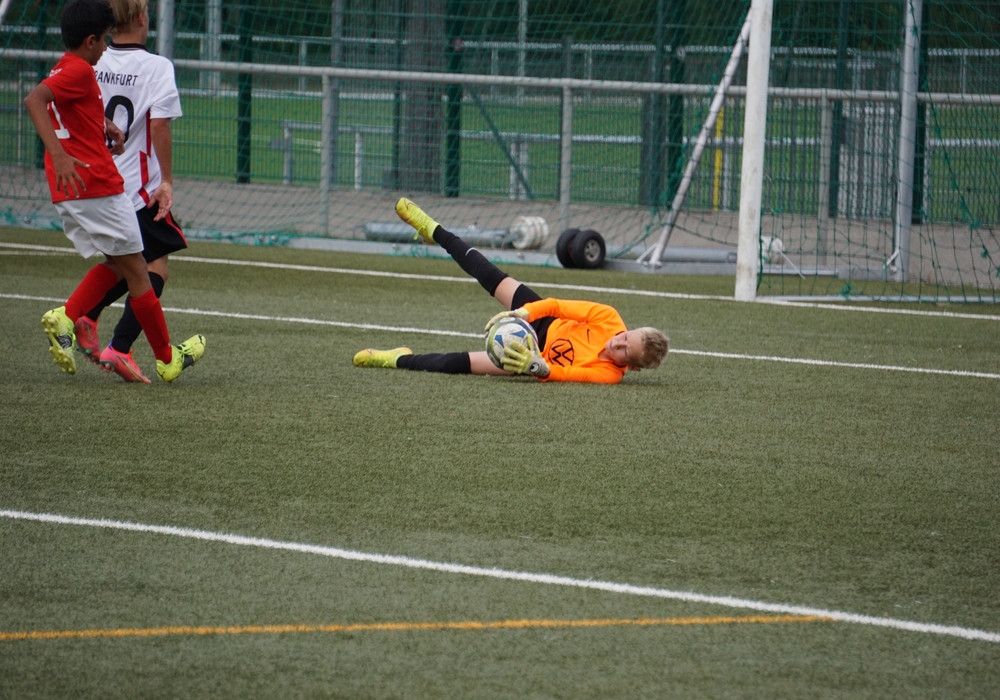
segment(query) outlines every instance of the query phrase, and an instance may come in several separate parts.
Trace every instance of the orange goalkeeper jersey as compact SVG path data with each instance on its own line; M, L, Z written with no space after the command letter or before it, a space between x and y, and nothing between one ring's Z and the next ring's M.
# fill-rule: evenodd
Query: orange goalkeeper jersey
M619 383L625 374L627 368L599 356L607 341L627 328L617 311L609 306L593 302L562 300L550 298L524 304L523 308L528 311L530 322L547 316L556 318L548 328L545 345L541 354L549 365L550 373L543 381L586 382L612 384Z

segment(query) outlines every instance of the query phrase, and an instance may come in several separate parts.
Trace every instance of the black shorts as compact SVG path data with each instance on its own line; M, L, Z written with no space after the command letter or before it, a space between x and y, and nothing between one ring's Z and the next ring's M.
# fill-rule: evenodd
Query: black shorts
M153 221L159 206L154 202L151 206L138 210L136 214L144 246L143 255L147 263L188 247L182 229L169 212L161 221Z
M542 297L526 285L522 283L515 291L512 298L512 308L517 309L528 303L541 300ZM548 316L533 320L530 325L535 329L539 342L540 347L544 349L546 341L548 328L555 319L554 317Z

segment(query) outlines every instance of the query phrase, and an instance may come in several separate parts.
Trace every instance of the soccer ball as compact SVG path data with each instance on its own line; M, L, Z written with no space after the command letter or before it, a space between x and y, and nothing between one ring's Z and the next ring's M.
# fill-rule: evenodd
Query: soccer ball
M784 252L783 243L780 238L767 236L762 236L760 240L761 242L761 256L762 262L777 265L783 264L784 260Z
M538 339L534 329L527 321L516 317L504 317L493 325L486 334L485 343L487 353L492 363L498 368L502 368L505 347L512 341L519 342L533 352L538 352Z

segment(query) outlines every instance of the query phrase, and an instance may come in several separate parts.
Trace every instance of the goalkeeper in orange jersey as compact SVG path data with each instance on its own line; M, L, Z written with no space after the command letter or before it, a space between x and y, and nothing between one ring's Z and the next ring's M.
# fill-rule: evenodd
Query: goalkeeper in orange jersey
M502 271L464 241L442 227L410 200L403 198L397 202L396 210L401 219L415 228L425 242L439 244L506 309L489 320L487 329L503 316L515 316L530 322L538 337L540 353L536 354L521 343L513 343L506 348L502 367L495 366L485 351L417 354L404 347L387 350L364 349L355 355L353 361L355 366L396 368L456 374L499 375L531 374L542 381L584 382L610 384L620 383L626 371L657 368L668 354L669 340L661 331L647 327L629 330L615 309L600 303L543 298L533 290Z

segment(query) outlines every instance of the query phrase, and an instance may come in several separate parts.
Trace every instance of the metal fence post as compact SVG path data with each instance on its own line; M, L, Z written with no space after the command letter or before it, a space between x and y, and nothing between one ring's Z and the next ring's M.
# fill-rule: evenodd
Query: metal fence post
M559 218L561 231L565 230L570 227L571 168L572 164L572 140L573 98L572 89L567 85L563 90L563 104L561 130L560 159L560 174L559 191L560 211Z

